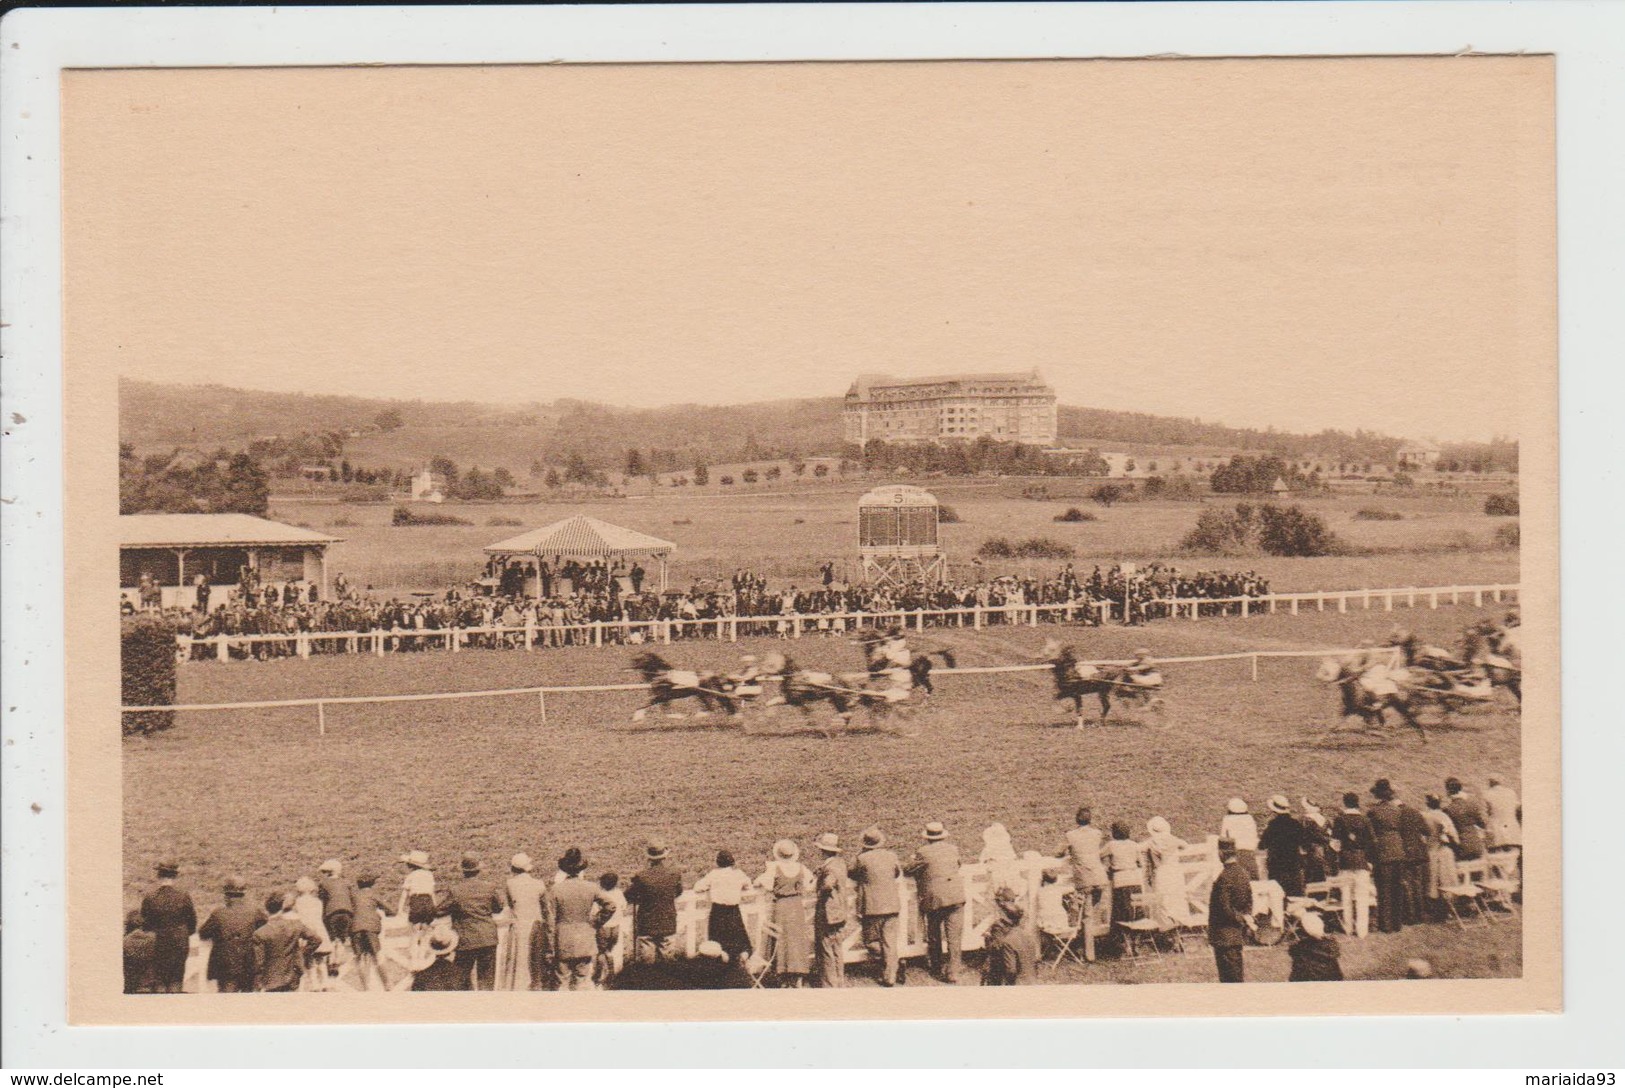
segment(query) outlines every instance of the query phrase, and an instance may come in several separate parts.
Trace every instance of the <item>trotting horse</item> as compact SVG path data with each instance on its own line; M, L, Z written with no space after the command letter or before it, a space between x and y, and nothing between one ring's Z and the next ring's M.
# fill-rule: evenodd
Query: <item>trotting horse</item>
M956 668L956 660L951 650L941 649L912 652L904 640L900 629L894 628L886 634L875 633L858 638L870 677L880 677L897 669L905 669L911 680L910 687L922 690L927 697L935 692L929 675L933 669L932 656L939 657L946 668Z
M695 716L706 716L719 706L729 715L733 715L737 709L735 700L728 691L730 684L726 678L718 674L673 669L660 655L651 651L643 651L632 659L631 670L640 673L650 689L649 701L633 713L633 721L643 721L650 709L664 707L677 700L697 697L703 707Z
M1521 705L1521 646L1518 626L1496 627L1489 624L1469 626L1463 634L1462 659L1469 664L1483 669L1493 687L1506 687Z
M1386 726L1385 710L1392 709L1427 741L1426 730L1415 712L1421 699L1404 688L1410 677L1403 668L1394 668L1381 664L1362 664L1358 666L1347 661L1329 657L1323 660L1317 671L1317 680L1339 685L1344 717L1358 716L1369 726Z
M1100 725L1104 725L1111 708L1113 694L1121 703L1142 705L1149 709L1159 709L1162 704L1161 695L1162 679L1159 673L1146 674L1142 677L1132 676L1127 668L1116 666L1098 666L1080 663L1073 648L1051 639L1045 642L1040 658L1051 665L1056 701L1069 699L1073 702L1076 728L1084 729L1083 698L1092 694L1098 697L1101 707Z

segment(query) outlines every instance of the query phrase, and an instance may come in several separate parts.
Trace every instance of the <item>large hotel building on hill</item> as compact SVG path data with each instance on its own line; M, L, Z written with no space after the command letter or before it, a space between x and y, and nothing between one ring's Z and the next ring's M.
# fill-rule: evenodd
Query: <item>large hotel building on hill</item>
M888 442L932 442L957 439L972 440L985 435L996 440L1051 446L1057 437L1057 403L1055 393L1034 370L1026 372L965 374L903 379L880 375L860 375L846 394L843 415L845 441L859 445L875 439Z

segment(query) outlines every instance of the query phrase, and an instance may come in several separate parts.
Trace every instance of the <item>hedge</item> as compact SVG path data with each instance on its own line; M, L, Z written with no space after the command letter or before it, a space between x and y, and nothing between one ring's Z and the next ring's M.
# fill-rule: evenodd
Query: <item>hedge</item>
M170 623L155 617L137 614L123 618L121 637L122 705L172 705L175 701L177 665L175 629ZM170 728L174 720L173 710L122 714L122 730L124 734L151 733Z

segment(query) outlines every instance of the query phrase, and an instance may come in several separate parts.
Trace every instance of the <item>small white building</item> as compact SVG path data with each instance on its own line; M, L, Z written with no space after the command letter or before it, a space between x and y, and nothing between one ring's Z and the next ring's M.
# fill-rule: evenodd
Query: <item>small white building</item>
M1400 447L1396 459L1399 467L1413 469L1434 467L1440 459L1442 451L1440 446L1428 440L1415 440L1406 443Z
M442 476L431 471L430 466L426 465L412 477L411 490L411 500L417 502L442 503L445 499L445 481Z

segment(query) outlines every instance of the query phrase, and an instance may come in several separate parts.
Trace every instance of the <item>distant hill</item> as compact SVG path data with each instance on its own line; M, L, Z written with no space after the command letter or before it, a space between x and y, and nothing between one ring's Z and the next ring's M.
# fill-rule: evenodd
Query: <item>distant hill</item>
M711 464L837 453L842 443L839 396L718 406L676 405L653 409L623 408L570 400L507 406L470 402L426 402L234 389L215 385L179 386L124 380L120 383L120 437L141 455L177 449L240 449L259 439L329 433L342 440L343 458L358 466L407 469L440 455L462 466L504 467L523 480L535 465L559 465L576 452L606 471L619 472L627 449L656 454L656 469L687 471L696 460ZM1389 461L1401 440L1369 432L1300 435L1129 412L1062 406L1058 412L1061 444L1138 453L1157 448L1195 447L1203 456L1235 450L1276 452L1296 456L1318 453L1349 459Z

